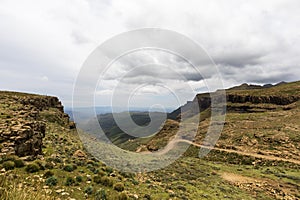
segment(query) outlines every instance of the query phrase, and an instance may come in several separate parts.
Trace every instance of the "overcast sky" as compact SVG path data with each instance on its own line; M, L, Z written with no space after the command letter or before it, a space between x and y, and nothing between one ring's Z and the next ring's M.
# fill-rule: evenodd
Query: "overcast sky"
M49 1L33 0L20 1L10 0L0 0L0 89L39 93L58 96L66 106L72 106L72 99L73 85L81 67L86 59L95 48L108 39L123 32L146 27L154 27L176 31L187 36L201 45L213 59L219 70L226 88L246 82L261 84L300 80L300 11L300 0L253 0L249 1L239 0L205 0L86 0L53 0ZM188 100L192 100L194 94L190 93L185 95L184 85L188 84L196 92L202 92L206 90L204 79L213 84L215 76L204 77L198 76L186 68L185 63L165 53L146 51L126 56L124 60L116 63L112 72L108 72L102 85L98 86L96 93L98 105L109 105L110 97L117 81L122 83L122 89L130 88L139 84L147 84L141 88L136 88L135 106L150 105L162 101L170 106L176 106L166 88L162 90L161 80L157 80L158 74L167 74L166 68L152 67L156 70L149 70L142 68L128 74L121 80L117 79L124 75L117 73L116 69L124 70L128 66L132 66L155 63L161 64L160 60L177 61L169 66L176 68L178 73L185 74L187 79L182 81L178 80L175 75L171 73L166 77L159 77L167 80L164 84L171 85L176 93L181 93ZM162 62L164 65L169 62Z

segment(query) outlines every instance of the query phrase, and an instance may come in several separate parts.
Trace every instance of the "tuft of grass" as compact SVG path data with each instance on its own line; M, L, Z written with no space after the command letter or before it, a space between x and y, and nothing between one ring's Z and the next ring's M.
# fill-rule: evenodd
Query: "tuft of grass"
M3 200L26 200L24 199L33 200L31 199L38 200L54 200L54 197L48 196L42 189L38 188L35 190L36 189L30 187L28 188L20 188L16 185L18 185L18 182L10 180L7 179L7 177L0 175L0 199Z

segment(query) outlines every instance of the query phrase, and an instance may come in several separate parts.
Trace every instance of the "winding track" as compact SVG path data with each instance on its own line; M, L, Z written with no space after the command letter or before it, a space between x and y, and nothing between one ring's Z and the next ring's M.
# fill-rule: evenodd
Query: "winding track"
M190 144L191 145L202 148L205 148L212 149L224 152L233 153L235 153L241 155L253 157L267 160L276 161L281 161L293 163L299 165L300 165L300 160L291 159L287 159L269 155L263 155L255 153L239 151L230 149L224 149L220 148L212 147L207 146L198 144L188 140L182 139L172 139L165 148L159 151L155 152L155 154L162 155L167 153L168 152L172 149L173 149L176 144L181 142ZM146 154L150 154L153 152L142 152L140 153Z

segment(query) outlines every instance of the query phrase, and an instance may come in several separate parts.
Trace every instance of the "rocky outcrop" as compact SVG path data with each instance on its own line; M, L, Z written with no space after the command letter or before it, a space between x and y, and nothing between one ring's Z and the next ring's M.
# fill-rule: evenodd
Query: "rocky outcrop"
M227 101L233 103L247 103L247 102L255 104L267 104L284 105L288 105L300 100L300 98L297 96L258 96L242 95L232 94L228 94L227 97Z
M43 98L39 97L21 97L23 98L19 99L21 104L25 105L29 105L34 107L41 111L44 110L51 108L56 108L60 110L62 112L64 112L63 107L61 103L57 97L47 96L43 96Z
M42 153L42 139L45 135L46 126L44 122L32 121L18 120L20 121L12 121L10 126L5 128L1 127L0 138L1 143L2 141L2 146L1 153L8 154L15 154L19 156L37 155Z
M262 86L243 84L239 86L231 88L226 90L227 112L262 112L275 109L281 106L282 109L289 109L289 107L283 107L292 104L300 100L299 87L295 87L294 92L295 95L289 94L282 92L284 88L276 89L282 94L277 94L277 92L273 92L276 88L287 84L284 82L273 85L269 84ZM218 102L218 91L211 94L207 93L201 94L197 94L193 101L188 102L171 113L168 114L168 118L175 120L180 120L183 116L190 117L195 115L211 107L211 95L215 95L215 101L217 106ZM257 106L260 104L274 105L276 106ZM220 109L225 111L225 107L223 108L220 107Z
M32 156L42 154L43 139L45 136L46 128L46 124L41 114L47 112L51 109L56 109L60 119L68 126L69 122L69 118L63 111L63 106L57 97L34 95L10 92L0 92L0 154L3 155ZM72 123L72 127L76 126Z
M181 119L184 114L184 117L190 117L195 115L205 110L210 107L211 103L211 99L209 95L210 94L199 94L192 100L194 101L188 101L186 104L172 112L173 113L168 114L168 118L170 119L177 120Z

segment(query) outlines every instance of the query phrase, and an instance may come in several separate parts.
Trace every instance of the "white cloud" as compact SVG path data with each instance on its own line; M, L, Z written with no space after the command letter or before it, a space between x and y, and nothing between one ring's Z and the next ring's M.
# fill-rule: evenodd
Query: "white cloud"
M147 27L156 27L170 29L185 34L203 46L214 60L219 68L224 80L225 87L245 82L258 83L272 83L282 81L291 81L300 79L299 55L300 49L300 28L298 24L300 20L299 8L300 2L296 0L267 0L263 1L255 0L251 1L237 0L220 1L180 0L146 0L142 1L138 0L101 0L63 0L43 1L29 0L25 1L17 0L1 0L0 5L0 69L1 89L5 89L57 95L62 99L65 104L70 106L74 82L82 64L90 53L100 44L111 37L124 31ZM159 75L178 91L183 91L184 84L167 74L163 71L142 71L127 78L124 87L128 89L135 83L146 82L154 83L159 81ZM127 70L122 67L116 67L99 88L101 95L108 95L116 83L115 78ZM146 55L136 58L132 57L126 61L128 65L137 64L174 61L167 56ZM186 68L182 68L183 62L176 71L186 74L189 78L185 83L200 91L205 90L205 85L201 78ZM207 82L214 83L215 76L205 77ZM109 104L109 97L105 96L105 101L98 104ZM159 88L152 88L153 93ZM144 93L151 93L149 88ZM207 70L211 69L207 65Z

